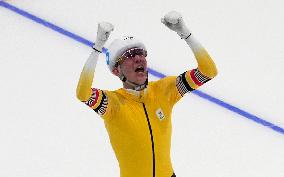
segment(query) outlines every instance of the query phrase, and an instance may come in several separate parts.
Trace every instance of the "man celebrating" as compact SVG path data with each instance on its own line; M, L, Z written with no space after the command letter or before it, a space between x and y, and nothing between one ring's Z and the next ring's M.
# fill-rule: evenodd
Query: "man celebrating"
M98 26L97 38L93 50L84 67L77 88L77 95L78 99L90 107L103 118L110 140L112 146L119 163L121 177L175 177L170 157L171 137L172 130L171 119L171 113L174 105L187 93L196 89L217 75L217 69L212 59L206 51L186 26L181 15L177 12L173 11L166 14L160 21L170 29L174 31L189 45L195 56L198 66L196 69L189 70L177 76L170 76L154 82L148 82L147 59L147 51L145 45L140 41L133 37L128 37L114 40L109 47L109 54L108 66L111 72L122 80L123 88L114 91L102 90L92 87L93 78L96 64L103 47L113 29L113 25L109 23L100 23Z

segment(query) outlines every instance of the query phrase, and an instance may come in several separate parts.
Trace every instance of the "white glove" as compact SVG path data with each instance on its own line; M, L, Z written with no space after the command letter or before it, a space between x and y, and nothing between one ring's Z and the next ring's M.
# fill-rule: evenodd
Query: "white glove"
M114 27L111 23L105 22L100 22L98 25L97 35L96 40L93 46L93 49L98 50L96 51L102 52L102 49L104 45L108 39L110 34L114 29Z
M161 20L162 23L170 29L174 31L183 39L187 39L191 34L191 33L184 23L183 19L182 18L181 14L175 11L170 11L172 12L168 12Z

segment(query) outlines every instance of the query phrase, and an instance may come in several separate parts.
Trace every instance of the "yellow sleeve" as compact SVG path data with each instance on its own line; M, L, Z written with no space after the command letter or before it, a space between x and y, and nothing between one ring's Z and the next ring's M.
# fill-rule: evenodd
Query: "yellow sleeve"
M177 82L176 80L177 85L176 85L179 92L181 96L185 96L183 95L194 90L201 86L207 82L211 80L211 78L207 76L202 73L201 72L197 67L196 69L190 70L183 73L177 77Z
M155 85L157 85L158 92L160 92L165 97L167 102L171 105L173 105L179 101L185 94L195 90L196 89L207 82L211 80L211 78L207 76L200 72L198 68L184 72L178 76L169 76L162 79L156 82Z
M114 95L109 91L101 90L96 88L92 88L91 91L91 96L86 100L88 101L81 101L84 103L97 113L102 118L105 120L112 118L115 113L115 112L119 110L119 104L116 104L117 101L116 100Z
M215 64L212 58L201 44L192 36L186 40L187 44L189 45L193 52L198 65L196 69L189 70L183 73L178 76L174 76L166 77L158 81L157 82L159 92L160 90L165 95L166 101L173 105L183 97L187 93L193 91L204 84L209 81L216 76L218 72Z

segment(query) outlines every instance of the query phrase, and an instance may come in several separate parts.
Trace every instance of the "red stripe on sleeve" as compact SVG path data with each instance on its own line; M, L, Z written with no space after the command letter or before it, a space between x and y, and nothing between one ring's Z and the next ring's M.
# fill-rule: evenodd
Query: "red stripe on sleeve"
M195 70L191 70L190 72L190 76L193 81L196 85L201 86L202 84L200 81L199 82L195 75L194 72L195 74Z
M93 99L93 101L91 105L89 106L92 107L97 103L99 97L99 93L98 89L92 89L93 93L93 96L96 96L91 98ZM95 92L95 93L94 94L94 92Z

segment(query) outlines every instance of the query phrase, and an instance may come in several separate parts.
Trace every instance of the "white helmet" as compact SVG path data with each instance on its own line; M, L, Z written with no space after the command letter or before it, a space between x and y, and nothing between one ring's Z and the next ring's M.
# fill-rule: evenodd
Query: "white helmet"
M119 39L115 39L110 45L106 54L107 60L107 64L111 72L115 66L116 63L119 57L128 49L136 47L139 48L146 50L146 48L144 44L142 42L131 36L126 36L124 37Z

